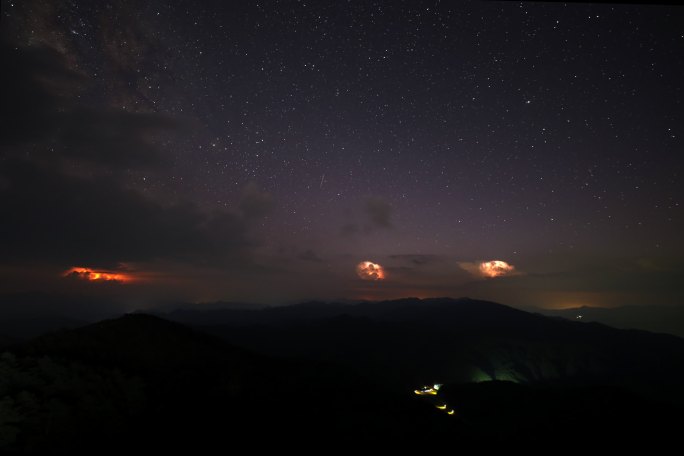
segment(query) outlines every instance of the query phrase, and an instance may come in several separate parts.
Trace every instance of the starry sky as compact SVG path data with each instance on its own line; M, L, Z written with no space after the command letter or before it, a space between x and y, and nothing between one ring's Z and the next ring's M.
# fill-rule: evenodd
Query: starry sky
M683 155L684 147L684 8L676 6L520 2L364 1L106 1L2 0L2 135L0 139L0 268L2 293L73 293L110 297L135 306L165 300L285 303L311 299L379 299L412 296L470 296L522 307L613 306L631 304L682 304L684 275ZM382 276L359 274L358 265L366 260L381 266ZM483 275L482 262L506 261L500 274ZM127 280L88 280L95 276L70 269L87 268Z

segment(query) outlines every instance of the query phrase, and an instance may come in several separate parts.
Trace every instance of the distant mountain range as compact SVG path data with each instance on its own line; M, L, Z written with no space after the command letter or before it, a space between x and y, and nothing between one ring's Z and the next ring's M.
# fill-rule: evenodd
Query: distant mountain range
M466 299L410 299L352 304L319 303L313 302L293 306L254 310L181 311L168 314L167 318L197 326L234 344L275 356L294 356L342 365L375 380L402 389L416 383L503 380L525 383L572 382L576 383L601 382L670 395L681 394L679 386L684 379L684 340L673 336L637 331L619 330L595 323L576 322L529 313L491 302ZM663 383L657 388L650 387L654 377L659 377Z
M593 322L600 323L620 329L635 329L684 337L684 307L651 305L631 305L611 308L599 307L580 307L564 309L549 309L532 307L519 309L531 313L536 313L552 317L559 317L579 322ZM284 314L286 319L296 318L297 312L293 312L290 306L271 307L258 304L223 302L209 303L182 303L168 304L155 310L154 313L197 325L204 324L214 324L217 318L220 323L225 317L234 322L237 314L233 311L244 311L242 318L246 319L256 315L250 311L271 309L271 315L275 318ZM317 315L344 313L350 306L366 303L366 301L347 301L345 302L311 302L295 305L305 312L307 307L313 306ZM264 319L263 314L257 318ZM307 316L316 316L311 313Z
M641 331L617 329L524 312L495 303L465 299L410 299L350 304L307 303L288 307L247 310L240 308L172 312L166 319L138 313L77 328L58 331L6 347L0 358L0 451L79 452L105 448L106 452L143 451L205 451L249 446L256 451L289 448L320 453L322 448L353 448L399 449L418 444L423 450L457 444L460 449L496 445L567 442L568 434L609 442L638 440L658 444L677 437L683 409L684 339ZM434 395L416 395L413 390L437 383L444 384Z
M558 310L538 309L534 310L544 315L560 317L583 322L596 322L617 328L626 329L636 329L676 335L684 338L684 307L666 306L645 306L625 306L613 308L582 307Z

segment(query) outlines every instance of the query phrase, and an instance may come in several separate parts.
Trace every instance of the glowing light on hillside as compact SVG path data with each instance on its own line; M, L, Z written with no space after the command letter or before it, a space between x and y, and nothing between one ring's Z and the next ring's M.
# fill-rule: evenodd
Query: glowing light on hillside
M133 280L132 276L128 274L113 271L95 270L89 268L79 267L74 267L63 273L64 277L71 277L92 282L113 282L126 283Z
M429 401L434 407L445 412L448 415L455 415L455 410L449 406L446 402L438 401L436 397L429 397L438 395L438 390L441 388L442 384L434 384L431 386L423 386L418 389L414 390L414 393L419 396L423 396L425 400Z
M384 269L380 264L374 263L370 261L362 261L357 265L356 270L357 274L361 279L366 280L384 280L386 276Z
M498 260L493 260L480 263L479 270L482 275L486 277L497 277L507 275L509 275L514 272L515 268L514 266L504 261Z
M434 388L436 387L424 386L419 389L414 390L414 394L422 396L427 395L437 395L437 391L440 387ZM437 386L439 385L434 385Z

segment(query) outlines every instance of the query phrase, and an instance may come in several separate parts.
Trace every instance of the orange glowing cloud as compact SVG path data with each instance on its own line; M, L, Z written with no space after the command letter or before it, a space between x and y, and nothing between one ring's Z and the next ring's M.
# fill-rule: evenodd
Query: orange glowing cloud
M361 279L366 280L384 280L386 276L384 269L380 264L374 263L370 261L362 261L357 265L356 270L357 274Z
M480 274L486 277L497 277L501 276L510 275L515 272L515 267L507 262L499 260L492 260L479 263L479 270Z
M64 277L71 277L92 282L110 282L127 283L132 281L133 277L129 274L119 272L99 270L95 270L88 268L78 267L74 267L63 273Z

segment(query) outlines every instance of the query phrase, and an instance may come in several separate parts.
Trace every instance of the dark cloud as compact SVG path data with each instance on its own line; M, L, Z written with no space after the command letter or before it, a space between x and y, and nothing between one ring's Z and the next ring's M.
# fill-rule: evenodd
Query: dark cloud
M2 44L0 48L0 54L4 67L0 75L2 102L0 109L3 119L0 137L0 143L4 145L21 144L29 141L33 142L52 139L64 117L60 110L71 104L67 93L83 81L83 77L66 66L63 57L57 52L48 48L18 49Z
M347 223L342 226L340 230L340 234L344 236L350 236L354 235L358 233L359 229L358 225L354 223Z
M247 220L241 216L226 212L204 213L192 204L164 206L145 197L138 192L123 188L118 182L100 177L94 179L70 176L28 161L8 160L0 166L0 173L6 184L0 194L0 202L5 220L0 227L0 246L4 259L53 261L69 265L109 266L119 262L148 261L162 259L223 264L245 261L248 251L256 243L249 237Z
M58 132L60 142L65 146L64 151L69 156L89 160L95 163L110 166L163 166L164 162L159 150L154 144L156 136L181 125L168 117L147 113L129 113L121 111L107 110L100 111L80 109L72 111Z
M391 219L393 211L392 206L385 200L378 197L372 197L367 199L365 206L365 212L369 219L373 227L388 229L393 227Z
M417 254L399 254L397 255L390 255L389 258L415 266L421 266L430 264L441 263L445 261L444 257L439 255Z
M313 250L309 249L299 254L298 258L305 261L315 262L319 263L324 261L323 260L320 256L318 256Z
M143 165L155 171L164 165L163 156L153 140L154 136L177 125L174 120L155 114L131 113L95 103L81 106L78 96L80 85L88 83L85 78L70 69L62 55L51 49L11 49L5 46L2 50L3 62L9 63L2 71L3 117L3 128L0 139L3 146L0 164L0 205L3 221L0 227L0 263L39 261L68 266L112 267L122 262L140 262L166 260L221 266L249 265L252 249L258 244L250 232L251 222L265 215L273 205L272 197L252 184L247 186L239 203L240 211L236 213L224 211L204 212L193 204L163 204L144 195L128 186L123 170Z
M110 167L153 166L160 166L163 162L160 151L154 144L158 135L180 128L180 123L166 116L149 113L134 113L105 106L94 108L79 102L82 89L90 83L82 74L70 69L64 57L55 50L48 48L33 48L17 49L1 46L2 62L7 62L1 76L3 100L2 106L3 126L0 135L0 144L12 147L31 147L32 154L48 159L75 159ZM2 154L11 153L12 149L5 147Z
M242 198L240 202L240 209L245 218L250 219L261 218L270 212L274 205L274 200L271 194L260 189L254 182L250 182L243 191Z

